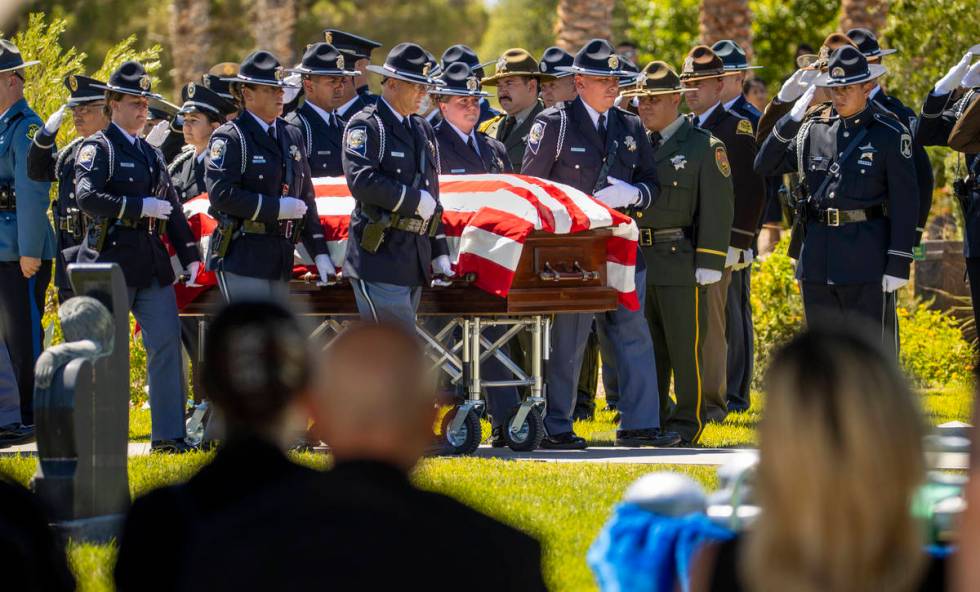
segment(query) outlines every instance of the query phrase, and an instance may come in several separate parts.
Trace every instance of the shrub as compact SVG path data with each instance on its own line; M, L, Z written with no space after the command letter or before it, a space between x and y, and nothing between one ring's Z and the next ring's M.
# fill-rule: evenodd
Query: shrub
M804 325L804 319L802 299L796 279L792 260L787 254L789 239L787 233L774 250L765 260L755 263L752 275L751 302L755 335L753 388L759 388L770 358L777 348L797 333Z
M968 380L972 366L973 350L964 338L958 321L947 313L930 309L924 303L920 303L913 309L898 308L901 343L900 360L908 376L920 387L937 387Z

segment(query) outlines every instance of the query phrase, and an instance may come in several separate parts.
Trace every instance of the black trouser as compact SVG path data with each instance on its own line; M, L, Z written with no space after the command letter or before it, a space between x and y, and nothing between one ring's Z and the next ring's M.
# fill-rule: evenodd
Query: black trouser
M965 260L972 302L973 311L975 323L975 327L980 331L980 257L967 257Z
M828 325L832 327L864 327L875 335L880 335L883 343L889 351L898 353L897 324L895 305L896 293L885 294L880 281L858 284L838 285L804 282L802 282L803 303L808 326Z
M747 410L750 406L750 390L753 371L754 335L750 297L751 293L751 267L733 271L726 304L726 337L728 346L727 361L727 399L729 411Z
M34 365L43 348L43 330L41 322L44 311L46 290L51 281L52 265L50 261L43 261L37 273L29 279L23 277L19 261L0 261L0 333L8 349L19 392L22 423L31 426L34 422L33 392L34 386Z

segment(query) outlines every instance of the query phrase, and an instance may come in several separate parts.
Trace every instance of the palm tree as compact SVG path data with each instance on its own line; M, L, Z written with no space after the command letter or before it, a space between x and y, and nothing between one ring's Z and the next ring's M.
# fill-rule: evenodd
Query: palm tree
M614 0L558 0L557 15L555 29L557 45L570 52L575 53L590 40L594 38L610 39L611 33L611 20Z
M853 28L860 27L867 28L877 33L884 27L889 5L888 0L841 0L840 30L845 32Z
M170 30L171 52L174 61L173 80L177 86L199 78L208 68L209 49L211 45L209 0L172 0L170 7Z
M296 0L256 0L252 3L253 15L253 26L252 30L257 47L271 52L278 58L281 64L291 66L293 57L292 40L296 19Z
M721 39L730 39L736 41L745 51L750 60L752 56L752 33L751 29L752 15L749 5L748 0L702 0L700 8L699 30L701 42L710 46Z

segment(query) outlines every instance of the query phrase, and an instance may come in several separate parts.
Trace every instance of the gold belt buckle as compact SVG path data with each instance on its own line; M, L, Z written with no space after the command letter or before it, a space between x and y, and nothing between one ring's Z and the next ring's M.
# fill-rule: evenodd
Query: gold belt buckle
M835 208L830 208L826 210L827 220L827 225L833 227L840 227L840 213L839 209Z
M639 243L640 247L648 247L653 245L653 231L648 228L640 228Z

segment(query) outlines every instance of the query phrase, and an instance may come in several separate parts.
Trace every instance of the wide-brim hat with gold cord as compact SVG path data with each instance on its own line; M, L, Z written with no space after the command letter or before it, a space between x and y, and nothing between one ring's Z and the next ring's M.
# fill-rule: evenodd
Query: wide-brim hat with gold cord
M624 69L625 61L615 51L609 42L603 39L592 39L583 46L576 54L571 66L555 68L560 72L568 72L572 74L601 77L607 77L628 78L636 74Z
M858 48L850 46L844 46L839 48L832 53L828 62L827 70L821 73L814 81L814 85L818 87L838 87L867 82L875 79L886 73L886 68L878 64L869 64L867 59Z
M709 47L705 45L698 45L691 50L685 59L679 78L683 81L716 78L735 75L736 71L726 70L723 60Z
M858 47L848 36L838 32L828 34L821 46L818 54L805 54L797 57L797 67L806 70L814 70L826 68L831 53L840 47L847 46Z
M480 84L487 86L495 86L500 79L513 76L523 76L535 78L539 80L554 80L556 76L541 71L538 62L527 50L519 48L513 48L504 52L497 61L494 75L483 79Z
M686 93L692 90L681 86L680 78L676 73L665 61L653 61L645 66L641 71L634 86L623 91L623 96L628 97L656 96L660 95Z

